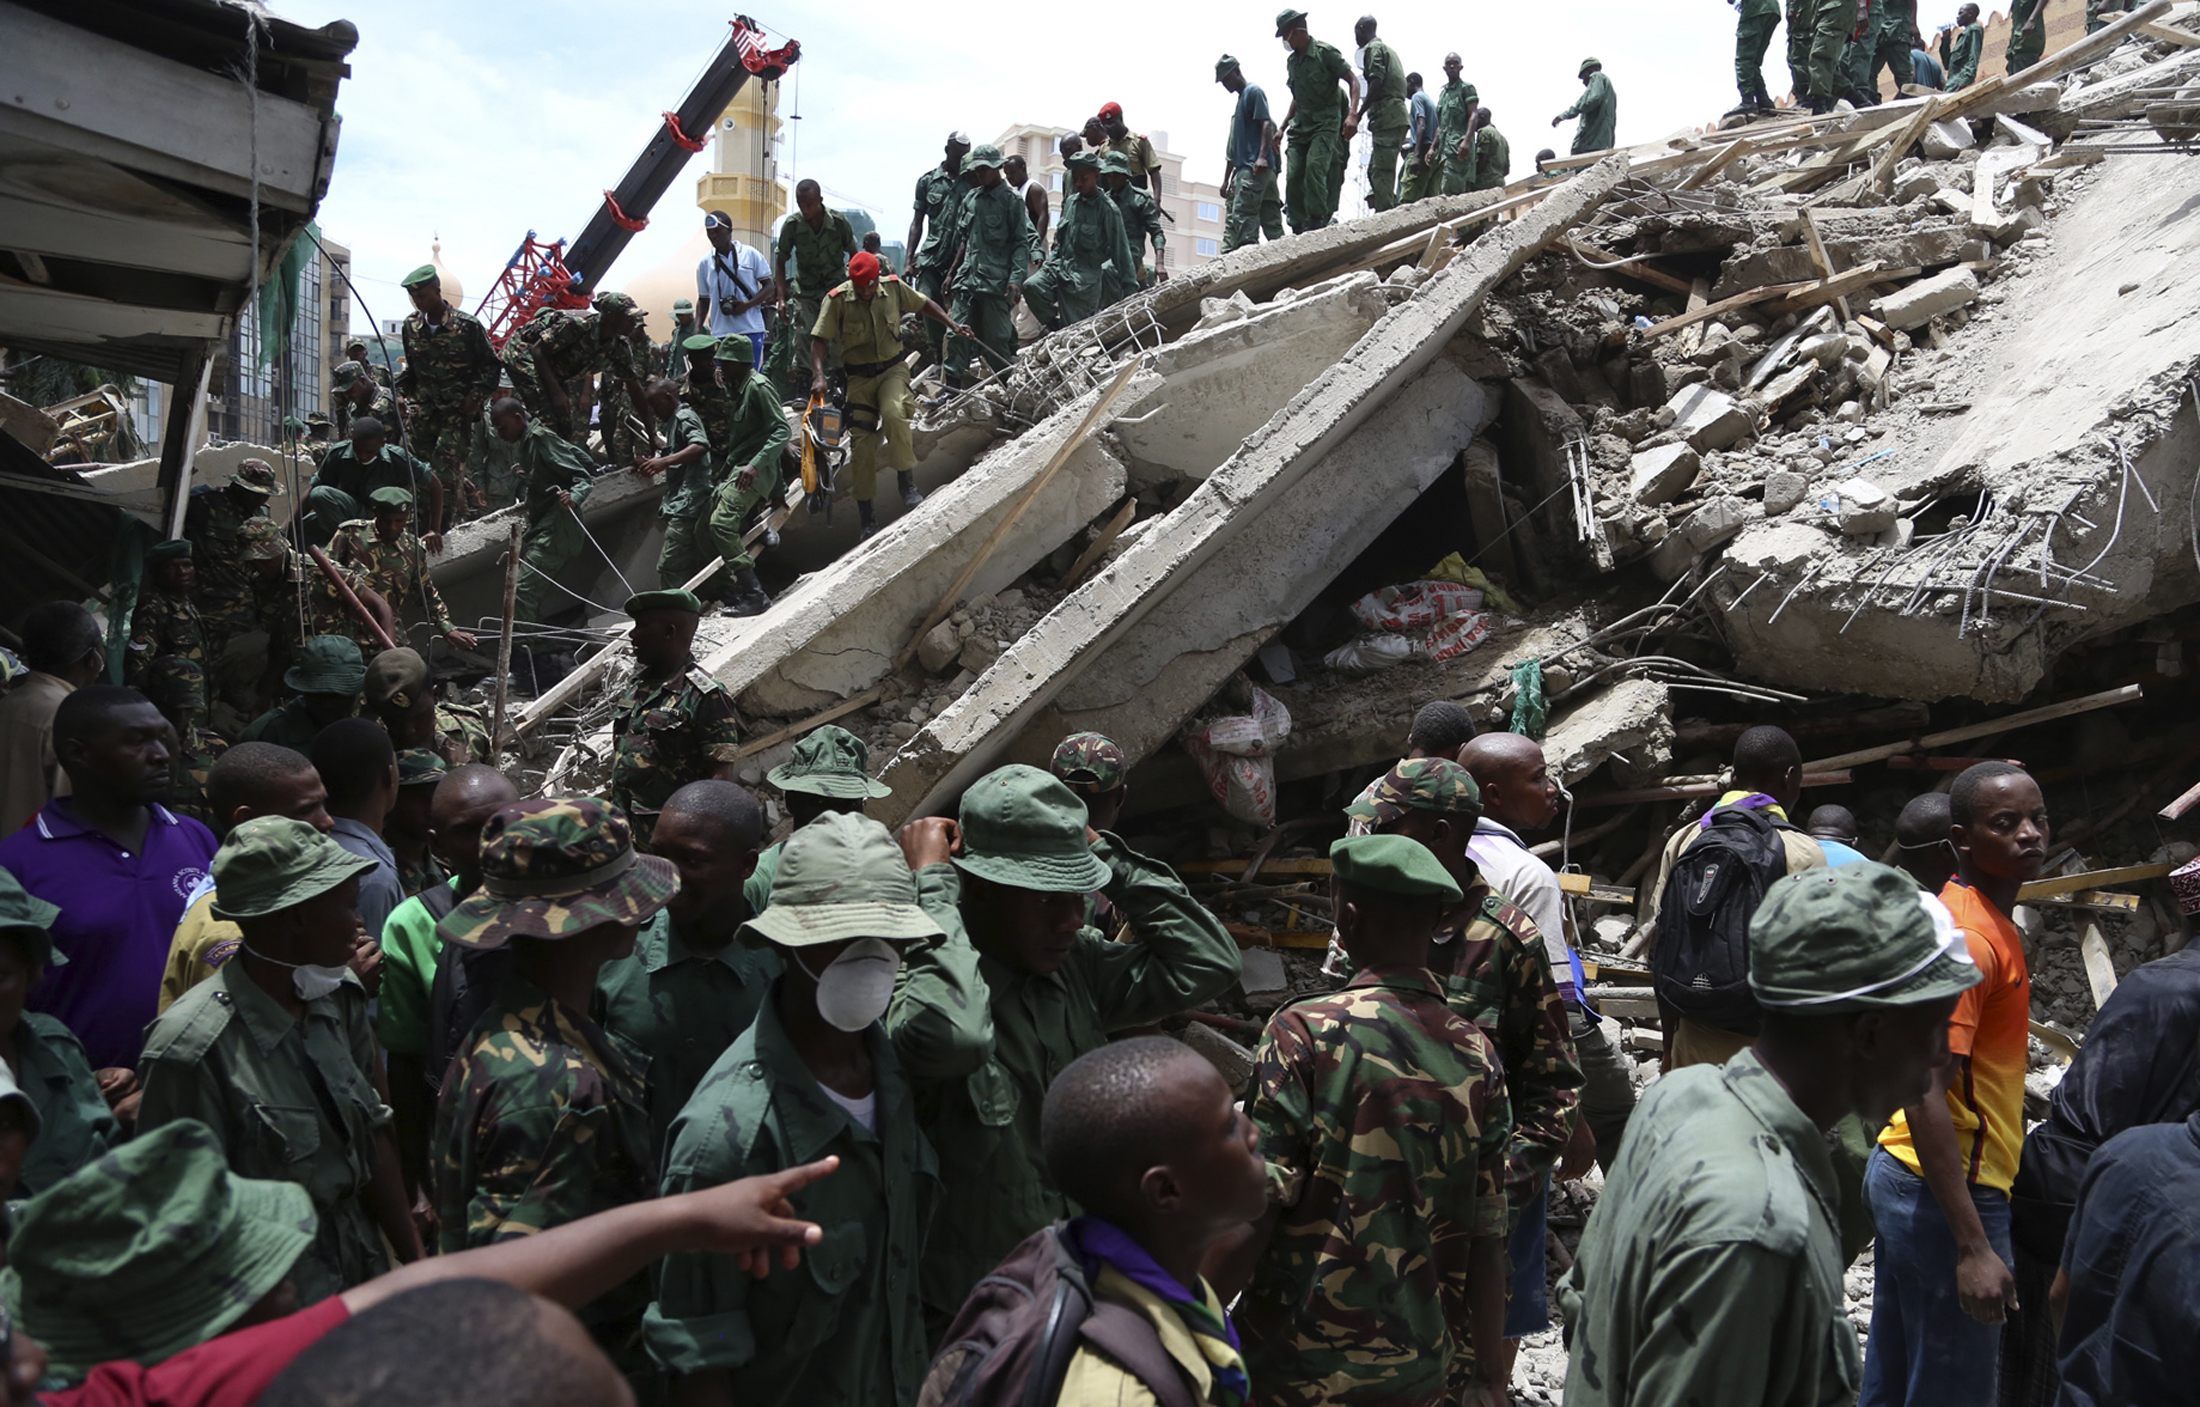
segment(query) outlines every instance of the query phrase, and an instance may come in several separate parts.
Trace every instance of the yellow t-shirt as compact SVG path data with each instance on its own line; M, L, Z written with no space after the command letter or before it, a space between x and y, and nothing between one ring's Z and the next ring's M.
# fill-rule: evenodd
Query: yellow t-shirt
M242 941L241 929L234 923L217 918L210 911L215 894L211 888L186 910L175 930L158 997L157 1011L165 1012L173 1002L235 955Z
M1096 1295L1139 1311L1153 1326L1164 1352L1182 1369L1203 1402L1213 1385L1213 1371L1183 1321L1165 1300L1124 1276L1112 1266L1104 1266L1093 1288ZM1158 1407L1156 1397L1138 1377L1089 1344L1079 1346L1069 1365L1057 1401L1058 1407ZM1200 1288L1218 1313L1222 1307L1202 1281Z

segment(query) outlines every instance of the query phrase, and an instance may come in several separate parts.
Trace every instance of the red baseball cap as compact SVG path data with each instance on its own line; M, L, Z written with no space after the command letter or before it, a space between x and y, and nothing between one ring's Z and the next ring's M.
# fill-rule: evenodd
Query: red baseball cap
M1121 105L1112 101L1102 105L1097 114L1102 121L1112 121L1120 119L1122 115Z
M850 258L848 266L849 277L856 283L869 284L877 282L881 273L881 264L879 258L868 251L860 251Z

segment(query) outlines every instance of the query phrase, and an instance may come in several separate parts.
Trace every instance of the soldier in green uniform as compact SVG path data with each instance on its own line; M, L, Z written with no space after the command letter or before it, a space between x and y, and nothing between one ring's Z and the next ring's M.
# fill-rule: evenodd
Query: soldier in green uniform
M663 538L656 566L662 588L686 589L688 583L709 561L703 518L712 502L715 464L710 437L699 414L682 401L681 389L670 379L658 379L648 389L652 412L668 426L663 451L636 463L633 472L646 478L668 475L659 509Z
M646 332L643 313L637 308L625 337L627 361L637 370L637 380L631 381L608 375L600 380L600 429L607 459L616 464L631 464L656 450L656 435L647 398L648 368L655 356Z
M242 721L257 712L254 693L265 658L265 625L257 610L254 570L240 555L240 535L248 521L268 518L271 499L284 491L273 466L257 458L241 461L227 486L193 489L185 522L185 536L194 543L195 599L206 635L209 706Z
M584 799L518 801L490 817L481 839L482 889L443 916L436 928L444 943L479 953L508 948L487 1006L454 1057L438 1100L431 1143L431 1187L444 1254L525 1237L651 1196L654 1166L640 1076L589 1015L600 968L632 951L638 930L676 894L680 879L669 862L634 852L626 817L614 807ZM646 1277L639 1276L584 1309L581 1318L616 1361L638 1366L633 1337L648 1294Z
M316 736L328 724L354 715L366 674L357 644L347 636L327 634L306 638L281 681L294 697L255 719L243 734L243 741L264 741L306 753Z
M456 515L469 501L466 458L473 425L498 386L502 365L479 320L446 301L433 265L417 267L401 281L414 307L400 330L406 364L397 377L397 389L419 406L406 425L412 454L430 466L442 488L443 504ZM437 530L447 525L436 520L426 525Z
M1089 153L1078 153L1065 159L1071 186L1056 222L1053 247L1040 271L1032 276L1024 290L1033 313L1050 331L1087 318L1114 300L1135 276L1136 260L1126 235L1121 210L1099 187L1100 162Z
M1377 37L1377 22L1373 16L1363 16L1355 25L1355 40L1363 49L1362 69L1365 81L1362 109L1372 141L1367 169L1370 209L1379 213L1399 204L1398 158L1409 129L1405 67L1393 48Z
M676 379L680 377L686 364L684 343L699 332L693 299L683 297L675 300L672 306L674 324L669 341L659 361L662 375Z
M531 421L526 406L516 398L504 398L491 405L492 424L499 439L516 449L515 463L524 480L524 529L521 548L522 571L516 594L516 620L534 623L542 622L551 607L566 599L553 585L587 544L576 514L593 489L592 463L584 452L543 423Z
M1022 294L1035 252L1035 238L1025 201L1006 185L1000 173L1001 156L997 147L986 145L973 150L966 163L970 183L958 212L959 251L950 282L954 292L950 319L955 326L975 328L976 337L956 335L947 344L946 369L950 384L959 386L1003 370L1013 361L1018 346L1012 309ZM1068 202L1056 227L1057 249L1068 221ZM973 377L968 364L983 349L981 369Z
M431 520L441 521L443 486L428 466L401 447L388 441L386 423L375 417L362 417L352 423L348 439L330 448L304 499L302 525L307 543L325 547L344 523L368 517L372 493L379 488L398 487L427 500ZM442 534L431 529L421 539L430 552L441 553Z
M363 416L372 416L387 425L394 423L397 417L396 399L388 385L371 372L363 360L355 359L339 363L331 372L334 395L334 434L337 440L347 436L354 421Z
M674 865L681 879L678 893L641 931L634 952L605 964L598 981L597 1016L607 1034L630 1054L645 1077L653 1165L660 1165L673 1121L717 1059L750 1024L781 964L769 950L736 940L737 931L752 913L743 891L754 874L765 818L753 795L731 781L709 778L682 786L666 800L654 823L651 850Z
M197 753L207 748L206 637L193 597L194 567L192 543L187 539L171 539L155 545L145 553L145 569L124 661L123 682L150 698L174 726L184 752Z
M801 1215L831 1228L801 1273L753 1277L731 1257L679 1253L666 1259L645 1330L653 1357L679 1379L673 1399L683 1403L862 1403L880 1407L915 1407L930 1354L916 1275L943 1187L919 1115L923 1082L968 1076L993 1045L977 960L939 880L912 876L913 865L945 870L948 826L938 817L918 824L900 846L881 824L859 816L833 814L790 838L768 908L743 925L744 938L769 944L781 970L751 1024L708 1072L673 1127L661 1191L677 1195L837 1154L839 1170L795 1198Z
M1842 62L1856 17L1856 0L1787 0L1786 21L1789 39L1788 60L1798 99L1814 114L1829 113L1843 92Z
M2039 61L2044 53L2047 0L2012 0L2010 15L2011 32L2005 53L2005 73L2015 75Z
M309 1302L369 1280L389 1267L385 1241L404 1262L422 1253L402 1185L367 993L347 965L365 940L356 917L360 875L376 862L352 854L308 822L270 815L245 821L232 830L213 860L214 914L238 925L243 936L238 954L172 1004L149 1028L140 1068L139 1136L176 1120L196 1119L214 1131L234 1173L301 1184L310 1195L320 1225L295 1273L302 1300Z
M647 852L656 814L674 792L689 783L711 777L730 781L739 752L740 721L731 693L696 662L691 650L702 607L697 597L687 591L665 590L637 594L624 607L634 623L630 638L638 672L613 703L613 756L608 786L608 798L629 816L637 847Z
M48 929L60 910L28 894L10 873L0 869L0 1063L12 1076L36 1123L36 1134L6 1197L30 1197L39 1194L122 1142L123 1134L80 1041L56 1016L24 1010L25 999L47 970L68 960L53 947ZM136 1084L129 1071L104 1072L117 1085L116 1098L125 1097Z
M1739 0L1735 57L1735 75L1740 102L1728 115L1768 115L1777 110L1763 77L1763 62L1773 31L1781 22L1781 0Z
M392 852L399 888L407 899L445 884L449 878L432 849L429 810L435 788L450 771L444 757L432 748L405 748L397 753L397 798L384 820L383 839Z
M488 721L478 709L441 700L425 659L411 648L400 647L376 653L368 662L363 690L365 713L381 721L396 751L427 750L442 758L448 767L492 760Z
M1721 1065L1699 1065L1668 1074L1644 1094L1559 1294L1569 1331L1568 1404L1682 1403L1818 1404L1856 1401L1861 1371L1844 1288L1837 1169L1828 1148L1838 1125L1854 1117L1871 1129L1930 1096L1932 1071L1946 1059L1945 1027L1960 995L1982 977L1944 908L1898 871L1867 862L1791 875L1771 887L1750 923L1748 979L1764 1019L1753 1044Z
M705 486L716 476L718 463L731 440L731 428L735 405L734 399L720 375L716 356L721 340L704 333L689 335L681 344L682 369L678 374L679 405L695 412L703 426L710 449L711 474Z
M1470 189L1472 177L1472 117L1479 104L1478 89L1461 78L1463 64L1457 52L1446 55L1444 66L1447 82L1437 95L1437 117L1433 156L1438 169L1434 191L1445 195L1462 193Z
M587 310L544 308L506 343L501 356L519 401L561 439L579 444L588 432L591 410L585 392L577 398L571 388L595 372L629 383L635 403L641 398L627 338L635 320L632 300L620 292L599 293Z
M1284 124L1291 145L1285 187L1285 203L1292 230L1297 234L1324 227L1333 221L1339 198L1337 179L1345 162L1342 151L1356 134L1361 103L1360 78L1333 45L1310 39L1305 12L1288 8L1278 15L1275 32L1290 51L1286 74L1292 99ZM1338 81L1348 84L1351 95L1349 106L1339 101Z
M1241 967L1236 942L1166 865L1131 851L1117 836L1091 830L1085 806L1068 788L1041 769L1015 764L981 777L964 792L959 811L961 850L947 865L916 865L920 886L935 884L954 902L978 952L993 1027L993 1055L967 1077L933 1081L919 1090L926 1128L940 1154L946 1197L922 1268L926 1311L942 1326L956 1313L972 1286L1030 1233L1068 1213L1066 1198L1045 1176L1039 1154L1039 1114L1045 1087L1067 1063L1125 1029L1153 1024L1204 1002L1237 980ZM1114 942L1085 924L1087 896L1103 890L1130 927L1130 941Z
M337 564L357 570L398 616L401 629L413 621L425 623L433 633L455 648L473 650L478 643L474 634L457 626L430 573L424 542L409 530L414 498L407 489L391 486L373 489L368 496L373 518L344 524L330 544L329 555ZM379 648L372 635L362 628L359 632L361 649Z
M865 251L849 259L849 280L829 292L813 330L810 345L811 395L825 393L827 358L837 349L845 375L852 484L864 537L876 531L872 502L875 494L878 447L883 440L906 508L922 502L913 477L916 460L910 428L911 399L902 318L916 314L969 340L977 333L954 320L937 301L883 270L877 256Z
M1880 67L1892 67L1898 86L1911 81L1909 30L1911 24L1901 5L1884 0L1869 0L1864 20L1843 53L1843 79L1846 97L1857 107L1875 106L1880 102L1876 78Z
M792 832L797 831L822 815L840 813L863 814L866 800L891 796L891 789L869 776L869 750L860 737L836 725L826 724L812 730L796 743L787 762L774 767L765 775L768 783L780 791ZM744 897L753 912L761 912L767 904L784 841L771 845L760 854L753 874L744 888Z
M1509 142L1494 125L1493 114L1489 108L1477 106L1471 121L1470 133L1472 154L1469 171L1468 190L1473 191L1500 189L1507 184L1511 162Z
M468 459L473 485L475 509L483 514L517 504L524 496L524 475L518 467L516 446L502 440L496 433L490 411L486 409L471 423ZM502 396L510 396L510 389L508 385L499 388Z
M720 381L731 404L724 445L719 446L715 472L717 485L707 525L710 538L734 582L733 611L738 616L754 616L770 608L770 600L756 575L754 557L744 540L752 512L776 496L782 484L784 453L792 431L776 387L753 366L753 346L745 336L731 334L721 340L714 354ZM858 511L870 508L866 500Z
M1331 849L1335 922L1357 973L1343 990L1290 1003L1273 1015L1259 1045L1247 1115L1258 1129L1269 1175L1270 1209L1216 1280L1224 1297L1243 1285L1236 1316L1247 1373L1266 1403L1470 1404L1506 1401L1503 1344L1506 1212L1500 1164L1509 1115L1501 1064L1487 1036L1448 1001L1424 962L1439 917L1463 899L1455 882L1429 849L1402 836L1362 835L1339 840Z
M832 289L845 281L848 259L859 251L857 241L847 217L825 205L818 182L806 179L798 183L795 194L797 210L780 228L773 255L777 299L782 316L791 317L793 326L804 339L816 325L823 302ZM798 396L808 387L805 379L782 388L789 396ZM797 270L791 283L786 269L791 256ZM828 368L839 370L837 358L831 358Z
M1160 211L1152 197L1131 183L1129 164L1120 153L1110 152L1100 160L1100 178L1105 191L1118 210L1136 267L1134 279L1118 291L1119 298L1167 278L1165 250L1166 236ZM1154 252L1150 271L1143 254L1149 241Z
M1607 150L1615 144L1616 122L1616 95L1598 60L1592 57L1583 60L1577 75L1584 88L1581 99L1551 121L1554 128L1567 120L1580 119L1571 149L1573 155Z
M1980 22L1980 9L1976 3L1967 3L1959 8L1956 21L1956 31L1951 39L1947 69L1946 91L1953 93L1975 82L1983 51L1984 29ZM1791 5L1799 0L1790 0Z
M963 159L973 149L968 135L956 130L946 137L942 164L920 176L916 185L913 219L905 240L905 261L902 277L910 280L922 295L937 302L946 298L962 233L961 225L963 202L968 189ZM942 334L924 329L930 354L935 361L942 356Z
M1272 241L1283 237L1282 209L1275 168L1281 163L1280 142L1263 89L1246 81L1238 60L1225 53L1215 65L1216 81L1237 97L1226 150L1225 175L1221 190L1227 209L1223 247L1224 254L1265 237Z

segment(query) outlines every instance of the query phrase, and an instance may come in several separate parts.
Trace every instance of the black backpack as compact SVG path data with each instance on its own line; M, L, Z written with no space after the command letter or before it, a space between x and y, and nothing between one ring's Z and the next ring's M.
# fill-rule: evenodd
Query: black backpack
M1652 965L1654 989L1660 1003L1686 1018L1723 1030L1754 1035L1761 1014L1748 985L1748 927L1769 887L1787 874L1787 855L1779 831L1794 829L1758 808L1730 806L1713 811L1703 832L1676 859L1660 897Z
M1138 1311L1095 1298L1078 1255L1057 1224L1031 1235L974 1287L949 1328L921 1387L917 1407L1055 1407L1071 1361L1081 1344L1091 1344L1136 1376L1164 1407L1198 1407L1190 1381L1162 1347L1152 1326Z

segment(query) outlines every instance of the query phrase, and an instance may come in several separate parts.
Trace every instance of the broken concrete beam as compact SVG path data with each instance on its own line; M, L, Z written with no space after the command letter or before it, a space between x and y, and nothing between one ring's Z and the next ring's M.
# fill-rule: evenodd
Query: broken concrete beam
M1671 502L1692 485L1701 468L1701 458L1686 442L1652 448L1634 455L1629 476L1629 493L1641 506L1652 507Z
M1958 267L1917 281L1878 300L1876 316L1890 328L1906 330L1924 325L1935 317L1969 305L1977 300L1980 290L1977 276L1971 269Z
M2031 206L2022 206L2009 212L1996 212L1986 218L1974 213L1969 228L2003 246L2011 245L2034 229L2044 228L2048 222L2044 210Z
M1500 581L1517 584L1520 580L1514 549L1510 515L1504 498L1502 469L1496 448L1486 440L1478 438L1461 456L1471 532L1483 567Z
M1516 220L1491 228L1372 328L1348 354L1298 393L1181 504L1107 568L1066 597L964 694L892 757L881 778L893 791L876 814L893 822L936 809L985 771L1072 678L1140 624L1171 592L1360 431L1412 380L1436 361L1485 298L1603 200L1628 169L1625 156L1615 156L1557 188ZM1318 238L1327 231L1283 243L1282 247Z
M1953 222L1914 230L1892 221L1879 233L1826 239L1829 257L1835 268L1846 272L1876 261L1882 268L1933 268L1958 261L1964 243L1973 237L1965 226ZM1824 278L1809 247L1782 245L1728 260L1710 292L1715 299L1774 284L1814 281ZM1969 215L1968 196L1958 196L1960 203L1952 213Z
M1672 763L1675 737L1670 694L1666 686L1651 680L1624 680L1554 714L1542 743L1551 774L1563 783L1577 783L1608 761L1615 761L1622 786L1645 784L1661 779Z
M1690 514L1657 548L1650 556L1651 569L1662 581L1677 581L1699 559L1711 550L1741 532L1747 521L1746 504L1736 496L1724 495L1710 500Z
M1506 382L1506 403L1501 421L1500 450L1528 504L1556 505L1562 501L1568 480L1566 444L1587 436L1587 427L1572 404L1550 386L1534 377L1518 377ZM1515 536L1515 555L1524 574L1520 582L1531 590L1540 590L1546 582L1541 568ZM1538 517L1555 526L1559 509L1546 506ZM1554 534L1564 539L1574 536L1570 523Z
M1671 430L1681 435L1691 447L1699 451L1726 449L1756 432L1755 419L1735 397L1710 386L1699 385L1683 390L1667 404L1675 418Z

